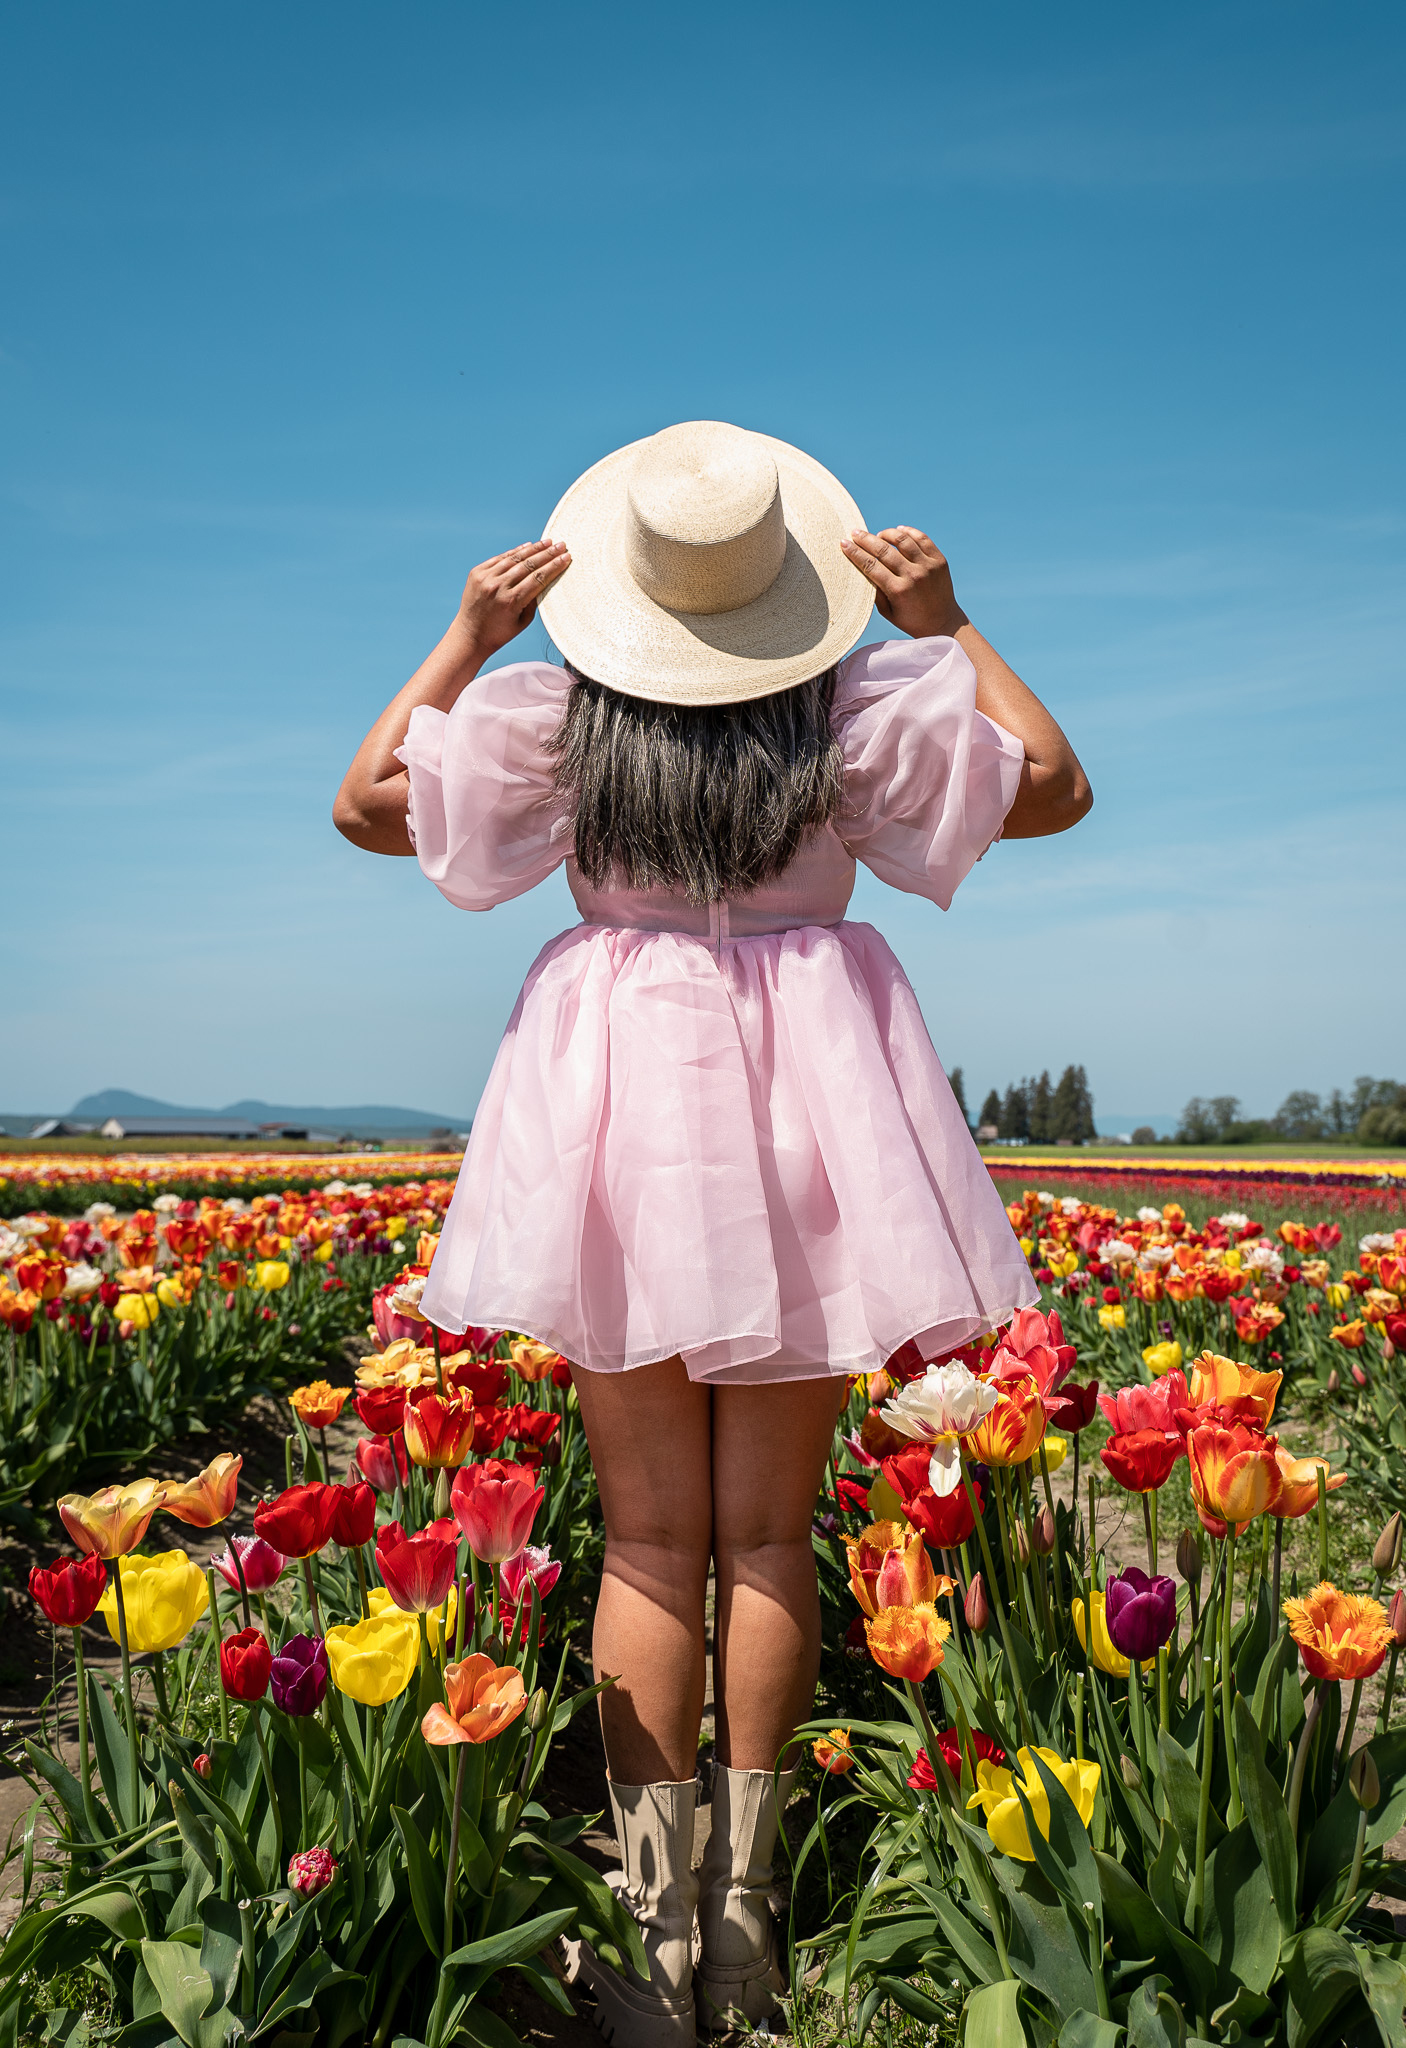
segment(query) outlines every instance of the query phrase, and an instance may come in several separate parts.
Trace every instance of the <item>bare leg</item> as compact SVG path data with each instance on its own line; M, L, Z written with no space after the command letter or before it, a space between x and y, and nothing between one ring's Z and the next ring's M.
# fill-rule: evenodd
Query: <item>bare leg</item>
M792 1731L811 1711L819 1666L820 1618L811 1530L819 1488L847 1381L836 1378L713 1388L713 1546L716 1580L714 1672L718 1759L736 1770L772 1770Z
M705 1598L711 1539L710 1390L689 1380L683 1362L677 1358L620 1374L575 1369L575 1384L599 1486L606 1533L606 1549L593 1643L596 1678L615 1673L621 1681L601 1694L601 1720L611 1778L623 1786L678 1782L694 1777L705 1688Z

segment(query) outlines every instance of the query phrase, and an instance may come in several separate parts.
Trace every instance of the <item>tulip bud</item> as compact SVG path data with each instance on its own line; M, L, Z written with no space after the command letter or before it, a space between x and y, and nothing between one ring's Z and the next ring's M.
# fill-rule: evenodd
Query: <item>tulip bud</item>
M1051 1553L1055 1545L1056 1531L1054 1515L1047 1503L1039 1512L1033 1524L1031 1540L1033 1548L1038 1555L1045 1556Z
M212 1763L208 1753L202 1752L194 1758L192 1767L195 1773L203 1779L207 1780L211 1777Z
M1133 1759L1126 1754L1120 1756L1120 1772L1124 1783L1128 1790L1135 1792L1142 1790L1143 1781L1142 1773Z
M1372 1555L1372 1566L1378 1578L1385 1578L1394 1572L1401 1556L1402 1547L1403 1521L1402 1513L1398 1510L1393 1512L1384 1525L1375 1545Z
M982 1574L978 1571L973 1577L968 1588L964 1603L964 1614L967 1624L975 1634L982 1635L990 1625L991 1611L984 1588Z
M289 1861L287 1874L289 1887L302 1898L311 1898L327 1888L336 1877L338 1866L328 1850L320 1845L294 1855Z
M561 1445L557 1437L553 1436L547 1442L543 1448L542 1454L543 1462L550 1467L558 1467L562 1458Z
M1024 1523L1017 1523L1015 1535L1015 1547L1020 1567L1028 1567L1031 1556L1031 1545L1029 1533Z
M1348 1781L1353 1796L1360 1808L1367 1812L1371 1811L1379 1801L1381 1792L1379 1775L1369 1749L1363 1748L1355 1753L1350 1767Z
M1368 1376L1364 1368L1359 1363L1354 1362L1351 1367L1352 1376L1355 1383L1359 1388L1365 1388L1369 1383Z
M540 1730L544 1722L548 1705L548 1696L544 1688L539 1687L531 1696L526 1713L527 1726L534 1734Z
M1339 1391L1341 1384L1340 1376L1335 1366L1330 1372L1326 1385L1327 1390L1331 1395Z
M1392 1597L1387 1609L1388 1619L1397 1648L1406 1647L1406 1594L1399 1589Z
M1200 1545L1191 1529L1184 1529L1178 1539L1176 1551L1176 1563L1178 1572L1188 1586L1199 1589L1203 1573L1203 1561Z
M489 1657L496 1666L500 1664L504 1654L504 1643L498 1635L490 1635L481 1646L481 1653Z

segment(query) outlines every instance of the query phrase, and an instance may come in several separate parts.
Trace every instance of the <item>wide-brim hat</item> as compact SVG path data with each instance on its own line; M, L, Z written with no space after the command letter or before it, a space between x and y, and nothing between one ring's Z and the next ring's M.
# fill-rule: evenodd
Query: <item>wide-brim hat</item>
M576 670L621 693L670 704L719 705L763 697L823 673L851 649L866 626L873 602L873 587L842 553L840 542L865 523L848 491L819 462L784 441L716 421L683 423L614 451L577 478L551 515L544 532L571 549L571 566L540 602L541 616L555 645Z

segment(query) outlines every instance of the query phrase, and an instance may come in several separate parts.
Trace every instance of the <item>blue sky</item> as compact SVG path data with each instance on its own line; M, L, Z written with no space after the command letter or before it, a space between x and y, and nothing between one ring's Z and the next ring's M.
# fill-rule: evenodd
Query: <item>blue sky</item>
M410 864L361 856L331 831L330 799L362 731L443 629L474 560L538 531L565 483L606 450L681 417L721 417L795 440L841 474L871 521L924 524L949 554L967 609L1063 720L1093 779L1096 809L1071 837L996 848L946 915L862 879L853 913L881 925L908 965L941 1053L979 1093L1024 1071L1083 1060L1102 1111L1174 1112L1191 1093L1233 1092L1264 1113L1290 1089L1403 1070L1402 619L1402 14L1388 6L992 7L870 16L831 6L190 8L11 10L1 91L0 647L7 992L0 1014L0 1109L56 1108L108 1084L178 1100L394 1101L461 1114L472 1108L523 970L573 912L561 880L482 919L451 910ZM544 648L539 626L503 658Z

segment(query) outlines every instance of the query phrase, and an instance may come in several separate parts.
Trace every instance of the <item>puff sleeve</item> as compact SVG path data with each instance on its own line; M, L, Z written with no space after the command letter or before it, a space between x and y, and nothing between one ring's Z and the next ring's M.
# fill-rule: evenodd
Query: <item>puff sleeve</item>
M449 901L466 910L481 911L521 894L546 878L564 859L573 842L570 819L562 815L553 784L553 761L546 748L564 713L571 679L563 670L545 663L518 663L477 677L448 714L424 705L413 710L404 744L396 753L410 775L408 826L421 868Z
M958 885L998 837L1018 790L1024 754L1021 742L975 708L976 673L967 655L952 638L935 638L880 643L862 648L840 667L833 716L845 763L845 799L835 830L851 854L889 884L948 908Z

